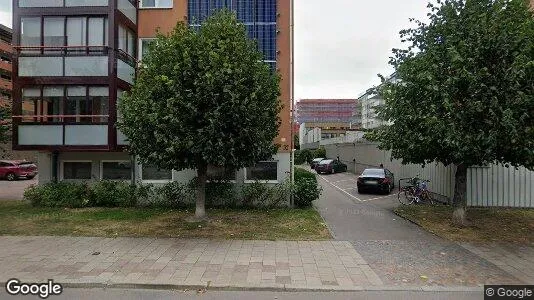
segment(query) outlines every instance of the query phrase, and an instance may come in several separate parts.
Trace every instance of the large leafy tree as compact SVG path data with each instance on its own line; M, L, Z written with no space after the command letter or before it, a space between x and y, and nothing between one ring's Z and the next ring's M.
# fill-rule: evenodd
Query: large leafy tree
M453 164L456 168L453 202L454 206L453 220L461 225L465 223L467 169L471 166L501 163L510 166L524 166L530 169L534 167L534 26L533 15L526 0L440 0L434 5L428 4L430 21L426 24L415 20L415 28L401 31L401 38L409 47L402 49L394 49L390 64L395 68L398 81L386 81L380 90L387 102L379 111L380 118L390 121L391 125L380 128L371 134L370 138L379 141L380 148L391 150L394 158L402 159L403 163L425 164L437 161L447 165Z
M208 18L198 30L179 22L169 35L159 34L142 61L142 65L132 88L121 100L119 108L122 115L117 125L128 138L130 152L138 157L142 163L153 164L162 169L197 169L198 182L195 218L200 219L205 218L205 190L208 166L222 167L231 170L253 165L258 161L271 158L278 148L273 142L278 133L281 104L279 100L279 76L271 71L269 66L263 62L263 58L254 41L248 39L245 26L239 22L233 13L223 10Z

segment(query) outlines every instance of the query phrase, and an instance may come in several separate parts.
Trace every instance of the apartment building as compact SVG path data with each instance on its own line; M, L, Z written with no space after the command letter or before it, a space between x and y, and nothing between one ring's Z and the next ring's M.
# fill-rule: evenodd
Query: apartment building
M300 125L304 124L304 126L307 131L316 128L321 128L321 138L325 139L338 137L344 134L348 130L359 128L359 117L354 115L354 111L358 105L358 100L354 99L302 99L296 104L297 112L297 120Z
M370 129L385 125L389 123L380 119L377 112L377 107L381 106L385 104L385 100L380 94L376 92L376 89L369 89L362 95L358 99L361 106L354 110L354 115L361 115L361 127L365 129ZM395 73L387 78L387 82L397 82L398 80Z
M194 170L175 171L158 169L153 166L142 166L124 151L128 139L116 128L118 102L121 94L133 84L137 63L147 51L147 45L154 39L157 30L169 33L178 21L186 22L191 26L201 26L203 20L218 9L227 8L236 12L238 17L246 26L250 37L256 39L267 63L281 74L281 100L285 106L280 116L282 122L277 139L273 142L280 145L279 151L272 159L225 176L239 183L260 179L270 182L281 182L290 175L291 123L290 117L292 85L292 34L291 27L292 1L284 0L49 0L13 0L14 45L13 128L13 149L39 151L40 182L55 180L135 180L146 182L188 181L196 175ZM223 171L210 167L209 174L218 175ZM23 111L23 106L32 106L32 111Z
M12 66L11 62L12 58L12 49L11 45L12 35L12 30L5 26L0 24L0 106L6 106L11 105L11 98L12 84L11 80L12 72Z

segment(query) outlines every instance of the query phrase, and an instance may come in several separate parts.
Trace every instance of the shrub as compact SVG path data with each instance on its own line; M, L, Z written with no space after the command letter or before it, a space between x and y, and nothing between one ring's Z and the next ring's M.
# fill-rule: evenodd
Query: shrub
M323 147L319 147L321 148L316 149L313 154L313 158L327 158L326 149Z
M91 187L91 205L98 207L133 207L137 205L137 185L133 185L122 181L111 181L104 180L94 183Z
M294 171L294 177L295 181L297 181L304 178L308 178L308 179L312 180L317 183L316 175L313 173L303 169L299 168L295 168Z
M238 201L234 187L235 184L227 181L213 181L207 183L206 188L206 207L234 207L238 206Z
M190 184L185 184L174 181L158 187L154 188L153 196L146 202L146 206L157 207L179 208L190 207L195 203L195 191Z
M312 205L312 201L318 199L323 189L318 185L316 177L314 173L299 168L295 168L295 179L293 189L293 194L294 202L295 206L300 208L304 207L308 207Z
M280 184L266 184L259 181L245 184L242 190L242 199L241 204L245 207L257 207L262 208L279 207L286 203L289 199L291 191L291 187L288 182Z
M300 165L298 164L310 163L313 158L313 153L309 149L306 149L298 151L298 153L295 153L295 164Z
M68 182L60 182L56 183L48 183L40 185L30 186L24 193L24 199L31 202L32 206L57 207L61 207L78 208L85 207L90 205L90 189L86 183Z

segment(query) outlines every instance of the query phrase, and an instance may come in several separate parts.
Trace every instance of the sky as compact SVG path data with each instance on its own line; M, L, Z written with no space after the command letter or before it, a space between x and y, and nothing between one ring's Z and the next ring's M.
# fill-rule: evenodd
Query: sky
M427 10L426 5L429 0L294 0L295 10L294 40L295 52L295 101L306 98L357 98L369 88L381 82L376 74L389 75L393 70L388 64L392 48L401 46L398 31L412 26L409 21L411 17L425 21ZM13 0L0 0L0 23L12 28L11 8Z

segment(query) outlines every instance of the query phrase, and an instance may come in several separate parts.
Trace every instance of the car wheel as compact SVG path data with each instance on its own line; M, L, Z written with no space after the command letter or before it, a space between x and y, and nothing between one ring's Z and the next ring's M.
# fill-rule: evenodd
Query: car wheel
M13 181L16 180L16 175L13 173L9 173L6 175L6 179L9 181Z

